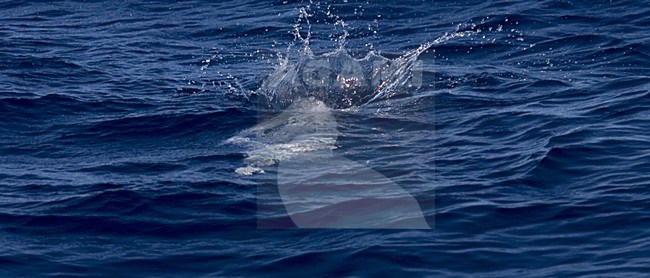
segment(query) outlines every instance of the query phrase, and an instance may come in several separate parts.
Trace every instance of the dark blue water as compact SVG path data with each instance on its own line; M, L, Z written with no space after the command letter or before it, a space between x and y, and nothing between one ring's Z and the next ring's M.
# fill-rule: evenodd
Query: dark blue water
M342 3L288 1L122 2L67 1L62 3L2 1L0 10L0 276L32 275L235 276L280 275L375 276L379 275L508 276L546 276L573 275L642 276L650 271L650 45L650 5L645 1L515 1L488 3L481 1L396 1L377 3L350 0ZM228 139L278 112L257 102L264 96L254 93L279 64L279 56L301 48L310 29L309 47L317 56L341 47L357 58L372 50L393 59L436 39L419 58L422 85L334 111L339 134L334 153L375 170L411 194L417 201L431 230L341 229L297 229L288 217L264 217L267 206L282 207L266 199L276 193L277 165L264 166L265 174L239 175L234 170L245 167L249 149L227 143ZM308 13L309 25L301 17L300 7Z

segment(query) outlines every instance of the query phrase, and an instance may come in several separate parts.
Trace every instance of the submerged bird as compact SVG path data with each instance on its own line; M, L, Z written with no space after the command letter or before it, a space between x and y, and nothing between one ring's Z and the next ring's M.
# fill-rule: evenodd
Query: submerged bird
M264 167L277 165L277 185L281 200L292 221L300 228L367 228L390 229L430 229L416 200L405 190L378 172L366 166L348 159L336 153L338 133L334 111L364 104L380 96L385 90L406 84L417 56L412 54L391 60L371 52L363 59L355 59L342 50L318 56L307 55L293 64L286 60L263 83L258 91L265 106L283 110L279 115L263 121L230 139L230 143L245 144L249 148L245 162L249 165L236 169L237 174L248 175L264 172Z

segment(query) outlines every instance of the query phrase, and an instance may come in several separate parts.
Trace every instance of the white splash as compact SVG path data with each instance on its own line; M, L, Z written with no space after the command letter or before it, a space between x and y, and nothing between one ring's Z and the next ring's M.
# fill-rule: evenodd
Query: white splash
M416 70L418 57L433 46L455 38L476 35L480 30L460 31L442 36L394 59L387 58L370 51L364 58L355 58L348 54L344 47L347 32L338 40L340 47L335 51L315 56L309 46L311 35L308 10L303 8L300 12L299 21L294 27L296 39L302 41L303 47L296 58L290 60L290 53L282 57L274 72L267 77L255 93L262 108L283 111L273 117L269 118L229 139L229 143L244 146L246 150L245 166L234 171L241 175L264 174L267 167L277 166L277 184L282 202L293 222L300 228L370 228L393 229L430 229L416 200L406 191L388 178L364 165L348 159L336 153L339 134L335 113L345 113L345 109L361 106L367 103L390 98L420 84L421 80ZM300 22L306 22L308 29L304 37L300 32ZM337 25L345 26L341 19L337 19Z

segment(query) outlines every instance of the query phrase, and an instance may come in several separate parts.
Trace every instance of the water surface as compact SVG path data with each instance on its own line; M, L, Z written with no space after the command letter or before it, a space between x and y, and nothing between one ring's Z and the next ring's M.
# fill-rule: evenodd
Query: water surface
M448 1L387 1L378 4L352 0L342 3L288 1L162 2L107 3L70 1L62 3L8 1L0 4L0 237L0 275L177 275L248 276L273 274L353 276L387 275L502 276L612 275L641 276L650 270L649 248L650 113L649 42L650 6L642 1L514 1L493 3ZM289 217L278 217L282 160L253 146L233 144L232 139L277 116L301 98L313 99L308 107L324 107L322 137L307 153L325 152L350 165L373 171L415 198L430 230L340 229L297 229ZM272 99L269 77L277 76L283 60L294 65L338 52L341 70L373 52L378 61L396 61L418 48L419 84L382 91L364 78L339 80L324 85L347 84L359 91L308 89L293 82L282 87L287 95ZM265 171L247 176L235 171L252 165ZM250 159L254 154L269 155L271 164ZM262 147L285 143L286 137L274 137ZM324 98L332 90L342 97Z

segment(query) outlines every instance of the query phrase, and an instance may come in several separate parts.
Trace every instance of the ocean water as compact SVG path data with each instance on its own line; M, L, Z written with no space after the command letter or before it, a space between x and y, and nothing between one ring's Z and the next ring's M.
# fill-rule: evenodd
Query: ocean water
M0 276L389 276L646 276L650 269L650 123L650 4L646 1L349 1L166 1L162 2L42 1L2 1L0 9Z

